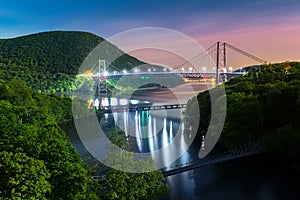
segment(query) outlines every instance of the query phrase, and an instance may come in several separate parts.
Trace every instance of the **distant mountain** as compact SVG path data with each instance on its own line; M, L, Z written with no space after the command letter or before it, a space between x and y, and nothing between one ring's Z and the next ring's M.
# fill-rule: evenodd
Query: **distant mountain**
M7 81L14 79L20 79L26 82L31 87L35 89L48 92L65 91L71 91L74 83L74 78L77 73L79 68L84 60L88 55L97 45L105 40L103 38L93 34L85 32L71 31L55 31L51 32L45 32L9 39L0 39L0 79ZM146 64L133 57L123 53L118 47L105 41L105 46L101 51L102 60L112 55L122 55L112 62L115 69L121 70L126 69L128 70L136 66Z

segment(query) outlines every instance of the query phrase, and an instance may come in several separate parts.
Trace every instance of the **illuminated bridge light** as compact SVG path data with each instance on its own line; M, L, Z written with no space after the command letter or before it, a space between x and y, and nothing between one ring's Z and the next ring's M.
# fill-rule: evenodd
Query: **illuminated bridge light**
M100 103L98 97L96 100L95 98L94 105L98 110Z
M111 98L111 106L118 106L118 102L117 98Z
M139 102L139 100L130 100L130 103L134 105L138 104Z
M101 105L102 107L106 107L109 106L109 103L107 98L102 98L101 101Z
M128 100L126 99L120 99L119 102L120 100L120 105L124 106L128 104Z

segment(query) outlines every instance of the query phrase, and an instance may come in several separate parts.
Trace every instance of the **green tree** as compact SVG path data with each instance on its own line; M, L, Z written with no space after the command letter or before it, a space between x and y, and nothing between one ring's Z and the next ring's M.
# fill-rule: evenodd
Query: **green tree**
M125 149L130 150L129 144L126 139L125 135L123 132L112 130L108 136L113 143L123 149L121 149L117 149L109 147L110 151L105 161L111 163L112 168L107 168L103 173L103 179L98 181L98 185L96 189L100 196L106 199L159 199L161 196L169 194L169 189L167 185L161 172L156 170L154 161L150 158L147 160L135 160L132 152L128 152L124 150ZM136 173L130 173L126 171L136 171ZM123 161L120 165L119 161ZM137 173L140 171L142 173ZM146 173L143 171L148 171Z
M50 176L50 174L46 168L43 161L37 160L33 158L29 157L24 153L16 153L8 152L2 151L4 152L0 152L0 172L1 176L0 187L0 199L13 199L17 200L26 199L47 199L51 191L51 186L48 180Z
M0 152L10 152L11 155L2 154L9 158L5 161L13 166L20 166L17 164L23 160L17 160L18 156L30 164L37 163L37 167L41 167L41 173L43 170L40 163L42 163L45 171L50 173L47 177L47 182L51 188L45 197L49 199L95 199L96 195L90 190L87 169L76 151L68 140L65 134L57 124L70 116L70 101L65 99L59 98L55 95L50 95L40 94L27 87L23 83L13 82L6 84L0 84L0 88L3 92L0 96ZM19 183L10 185L10 188L3 188L3 194L7 195L12 191L18 191L18 196L20 188L27 188L27 181L20 181ZM28 103L22 104L21 100L13 98L18 95L21 96ZM16 177L23 177L23 172L26 176L26 171L19 171ZM7 173L7 180L15 175L12 173ZM21 199L28 199L33 198L22 195ZM16 159L12 159L12 155L17 155ZM36 176L40 175L43 181L42 174L37 173ZM2 185L7 184L0 179ZM28 158L20 157L25 154ZM25 165L24 167L29 167L34 170L34 168ZM42 199L43 197L38 197L35 199ZM39 189L36 195L39 195ZM67 114L63 114L65 110Z

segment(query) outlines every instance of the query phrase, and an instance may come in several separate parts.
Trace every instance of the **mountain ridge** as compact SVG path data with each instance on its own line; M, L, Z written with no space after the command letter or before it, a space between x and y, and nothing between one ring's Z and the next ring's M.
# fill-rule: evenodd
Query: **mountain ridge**
M84 60L94 48L102 42L105 42L106 47L103 51L103 59L111 54L116 53L121 56L119 57L111 63L120 70L126 69L127 70L145 63L131 56L126 54L116 46L106 41L104 38L89 32L77 31L48 31L6 39L0 39L0 79L7 81L18 79L25 81L28 86L41 91L50 92L57 92L72 91L75 77L78 72L78 70Z

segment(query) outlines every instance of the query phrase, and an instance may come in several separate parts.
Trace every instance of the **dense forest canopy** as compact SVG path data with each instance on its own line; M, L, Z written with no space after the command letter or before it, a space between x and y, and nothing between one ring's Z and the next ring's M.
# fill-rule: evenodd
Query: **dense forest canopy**
M16 79L25 81L27 85L36 90L39 90L45 92L60 92L71 91L75 89L75 76L84 60L95 47L105 40L98 36L87 32L69 31L54 31L50 32L45 32L9 39L0 39L0 79L7 81ZM121 71L124 69L130 69L136 66L143 65L144 63L131 56L124 54L113 61L113 65ZM120 55L124 53L114 45L107 42L105 42L106 47L104 51L102 51L102 59L116 54Z
M23 82L15 81L6 84L0 83L0 155L0 171L1 175L0 188L0 199L75 199L87 197L87 170L76 151L71 145L65 134L58 125L58 123L71 118L70 108L71 104L71 99L61 99L60 97L41 94L29 88Z

